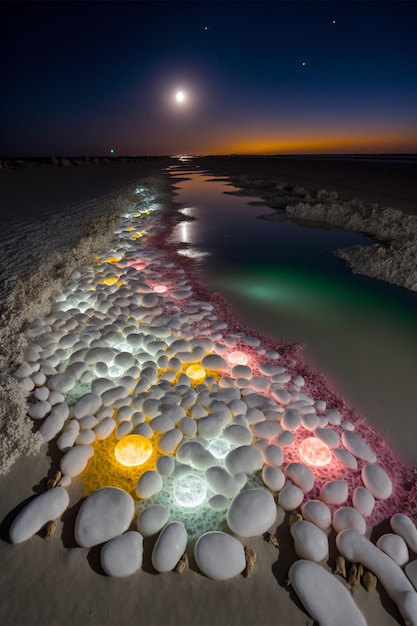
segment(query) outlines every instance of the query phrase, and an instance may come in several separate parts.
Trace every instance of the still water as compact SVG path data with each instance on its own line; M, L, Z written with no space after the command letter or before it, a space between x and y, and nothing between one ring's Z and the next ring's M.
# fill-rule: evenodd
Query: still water
M172 242L186 244L181 252L199 258L198 268L204 282L213 290L223 294L229 302L237 318L248 327L279 339L304 344L304 355L308 362L330 377L334 388L380 432L402 460L417 463L417 406L414 393L417 368L417 295L376 280L353 274L342 261L332 254L332 250L349 245L371 244L372 240L363 236L334 229L317 229L302 227L289 221L273 222L256 218L272 211L267 207L249 205L255 198L230 195L224 193L235 189L224 179L215 178L189 165L169 168L176 187L176 201L183 206L181 212L195 220L179 222L172 235Z

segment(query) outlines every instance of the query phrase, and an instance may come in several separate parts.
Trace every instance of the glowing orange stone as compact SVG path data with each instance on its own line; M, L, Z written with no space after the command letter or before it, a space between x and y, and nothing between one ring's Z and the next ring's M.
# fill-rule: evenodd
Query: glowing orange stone
M299 454L304 461L310 465L320 467L329 464L332 459L332 454L330 449L325 443L314 437L308 437L302 441L299 447Z
M241 351L233 351L226 357L230 365L247 365L248 361L248 356L244 353Z
M194 365L191 365L187 368L186 373L189 378L193 380L197 380L205 377L206 375L206 370L201 366L197 364L192 364Z
M130 467L133 467L141 465L149 459L153 451L152 445L148 439L141 435L137 434L132 434L124 437L118 442L114 450L117 461L123 465Z

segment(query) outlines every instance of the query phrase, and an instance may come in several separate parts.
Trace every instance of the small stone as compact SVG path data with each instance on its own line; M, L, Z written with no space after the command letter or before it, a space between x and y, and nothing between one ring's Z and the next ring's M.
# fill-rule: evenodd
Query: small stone
M184 553L186 548L188 538L186 529L181 522L173 521L166 525L161 532L154 546L151 558L153 567L160 573L172 571L175 567Z
M317 562L321 561L327 558L329 549L328 544L328 539L325 533L311 522L304 520L296 522L289 528L294 541L294 548L296 553L299 558L311 560Z
M272 494L267 490L259 488L240 492L231 502L227 515L227 522L231 530L238 535L245 537L259 535L268 530L271 525L275 522L276 516L276 506Z
M351 431L344 430L342 434L342 442L345 448L349 451L355 456L369 463L375 463L377 459L376 455L372 451L366 442L358 435Z
M156 471L152 470L148 470L141 475L137 483L136 488L136 493L139 498L146 499L160 492L163 486L162 476Z
M250 547L245 545L244 548L246 562L246 566L242 573L244 578L248 578L253 572L254 567L258 557L255 551Z
M239 540L226 533L219 531L211 531L202 535L197 541L195 545L194 552L195 559L198 566L202 573L211 578L217 580L227 580L241 573L246 567L245 549Z
M376 499L384 500L390 496L392 492L392 482L384 470L375 464L367 464L363 466L361 474L364 485Z
M286 511L292 511L300 506L304 498L304 494L301 489L300 489L291 483L287 483L284 487L279 493L278 498L278 504Z
M288 464L284 471L285 476L290 479L294 483L305 493L310 492L314 485L314 475L310 468L303 464L296 462Z
M361 582L366 591L368 592L375 588L377 584L378 580L376 576L371 572L369 570L365 570L363 574Z
M143 552L143 538L137 531L130 531L107 542L103 547L100 554L100 559L103 569L107 575L115 577L125 577L129 576L138 570L142 566Z
M336 559L336 563L334 572L333 572L335 575L338 574L342 576L342 577L346 579L347 578L346 567L346 561L344 556L339 554Z
M409 560L409 554L407 544L401 536L393 533L386 533L379 538L376 543L376 546L383 551L389 556L401 567L405 565Z
M341 480L335 480L327 482L323 485L320 491L320 498L327 504L342 504L347 500L348 496L348 486L346 482Z
M184 570L188 568L189 566L189 562L188 557L186 553L184 553L178 562L174 569L175 573L182 574Z
M12 523L9 532L10 541L15 544L23 542L30 538L42 528L50 521L59 518L69 505L69 497L67 491L61 487L56 487L41 494L30 501L19 513Z
M301 512L304 518L305 519L315 524L324 531L330 526L331 522L331 514L330 510L327 505L322 502L318 500L309 500L304 503L301 509Z

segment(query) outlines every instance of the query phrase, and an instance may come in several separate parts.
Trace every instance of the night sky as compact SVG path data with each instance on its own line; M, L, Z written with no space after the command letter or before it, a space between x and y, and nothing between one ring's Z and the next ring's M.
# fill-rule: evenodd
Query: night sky
M0 156L107 155L112 147L116 155L209 154L248 153L269 154L417 152L417 2L387 1L362 2L348 1L204 1L70 1L0 2ZM184 94L184 102L175 101L178 90Z

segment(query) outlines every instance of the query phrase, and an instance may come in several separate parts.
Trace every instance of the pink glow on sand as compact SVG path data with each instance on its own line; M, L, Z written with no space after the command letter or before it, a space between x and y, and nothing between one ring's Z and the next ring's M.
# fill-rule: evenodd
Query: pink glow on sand
M315 467L321 467L329 464L332 459L332 454L328 446L316 438L314 437L308 437L302 441L298 449L301 458L307 463Z
M128 262L128 266L133 268L139 271L145 269L146 265L147 264L141 261L134 261L129 263Z
M240 351L234 351L230 353L226 356L226 358L230 365L247 365L248 361L248 357L244 352Z

